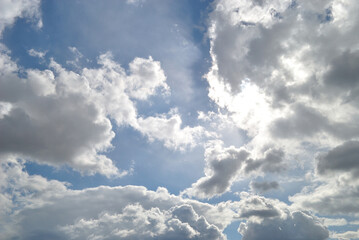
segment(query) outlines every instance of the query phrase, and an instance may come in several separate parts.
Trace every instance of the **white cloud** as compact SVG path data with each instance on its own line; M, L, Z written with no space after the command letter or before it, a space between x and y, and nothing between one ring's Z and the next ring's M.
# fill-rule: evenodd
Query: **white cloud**
M330 236L333 238L335 238L341 240L342 240L359 239L359 230L355 231L348 231L341 233L334 233Z
M25 78L21 78L16 74L19 68L9 57L6 53L2 53L0 57L1 83L0 95L1 107L0 129L2 130L0 154L16 154L20 157L56 166L66 164L79 171L86 174L100 173L109 176L125 176L126 171L121 172L117 169L112 161L103 154L112 147L111 142L115 135L109 118L114 119L118 126L125 125L131 126L138 130L151 140L156 139L164 142L166 147L183 150L187 146L195 146L205 133L201 127L181 127L181 119L179 115L141 118L137 116L136 100L144 100L153 95L161 88L166 94L169 89L165 82L166 78L159 62L155 61L150 57L146 59L137 58L129 64L129 74L117 63L113 61L110 52L100 56L98 61L101 67L90 69L85 68L79 73L67 70L53 60L50 63L50 69L45 70L27 69Z
M319 218L324 222L322 223L326 226L344 226L348 224L347 220L343 218Z
M1 174L0 191L0 217L2 236L9 240L14 237L20 239L47 237L53 239L85 239L89 238L110 239L143 239L144 237L154 239L226 239L221 231L233 220L234 213L231 209L218 205L213 205L183 198L169 194L165 188L159 188L155 192L139 186L109 187L102 186L80 190L70 190L67 183L52 180L50 181L38 175L30 175L25 172L23 164L13 159L7 159L8 163L2 163L0 167Z
M24 17L37 23L37 27L42 27L41 15L39 8L40 4L40 0L4 0L0 2L0 38L5 27L12 25L15 22L17 18L21 18Z
M169 116L165 115L161 115L154 117L149 117L145 118L139 117L136 124L135 128L148 137L150 141L156 140L163 141L166 147L175 149L184 150L188 147L193 147L197 145L205 135L211 135L205 131L203 127L199 126L193 127L186 126L182 128L182 122L181 118L179 114L175 112L170 112Z
M37 57L43 59L45 56L47 52L48 51L37 51L34 49L30 49L29 51L28 49L28 53L30 56Z
M125 239L214 239L225 239L216 226L209 224L203 216L199 217L191 205L181 205L173 207L166 211L162 211L157 207L146 210L139 204L127 205L120 214L102 213L95 219L82 219L78 220L72 225L67 225L59 228L71 239L85 239L89 238L96 239L114 239L118 238Z
M277 200L269 199L254 195L250 195L247 193L241 193L241 201L233 204L238 206L237 207L239 211L239 217L248 219L246 223L241 223L238 230L242 235L244 240L277 239L290 240L298 239L307 240L311 239L314 240L327 239L329 236L329 231L322 224L319 219L307 212L297 211L292 209L284 203Z
M218 0L213 3L214 9L209 16L209 26L210 50L212 65L206 76L209 86L209 97L220 107L219 114L226 114L231 124L235 123L248 139L244 146L251 154L254 159L265 159L268 148L282 152L282 161L276 166L282 169L293 169L298 167L313 168L313 159L316 152L326 148L332 148L345 142L357 140L359 136L359 109L357 98L359 90L358 77L356 64L358 56L358 44L353 34L359 27L356 11L359 7L356 1L331 0L311 3L303 1L248 1Z

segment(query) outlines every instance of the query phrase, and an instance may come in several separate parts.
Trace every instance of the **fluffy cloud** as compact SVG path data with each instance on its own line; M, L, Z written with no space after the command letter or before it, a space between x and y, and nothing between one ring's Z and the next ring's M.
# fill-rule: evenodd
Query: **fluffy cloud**
M321 214L329 214L333 215L340 214L359 215L358 195L359 183L357 178L358 170L358 166L357 162L358 156L358 145L357 141L349 141L332 149L328 152L319 154L317 158L317 164L316 169L318 181L310 186L305 187L302 191L289 198L296 206L302 209L310 209Z
M286 169L286 166L283 162L284 158L284 154L281 150L269 149L265 152L264 158L254 159L250 157L250 153L244 148L237 148L233 146L225 148L222 141L211 141L206 145L205 156L206 165L205 168L205 177L200 178L196 183L192 184L191 188L186 189L181 193L190 196L194 196L200 198L209 198L220 195L230 190L232 183L240 176L259 175L265 173L277 173Z
M145 237L151 239L226 239L223 230L235 219L243 221L239 229L244 239L262 239L270 233L279 238L291 237L298 239L326 239L328 232L318 219L305 212L293 210L281 201L241 192L241 200L236 202L226 202L213 205L169 194L165 188L159 188L155 192L139 186L108 187L104 186L79 190L70 190L67 183L46 179L40 176L27 174L23 169L23 164L15 159L1 165L0 200L3 203L0 208L0 213L7 218L1 218L1 231L6 238L29 239L49 238L54 239L141 239Z
M351 0L330 0L312 3L301 1L246 1L218 0L213 3L213 10L209 16L209 26L210 50L212 65L206 76L209 86L209 96L220 108L219 116L224 113L229 121L243 131L248 139L244 147L251 153L252 159L247 160L245 166L247 175L252 170L267 172L300 167L313 168L312 160L315 153L342 144L348 149L359 136L359 107L356 100L359 89L357 73L358 44L352 33L359 28L358 17L355 11L359 9L359 3ZM340 161L346 161L340 167L342 172L350 171L353 175L355 170L349 170L349 166L354 166L349 155L343 160L331 160L333 153L323 157L318 168L322 172L331 172L330 168ZM233 178L228 177L232 180L227 181L226 190L230 187ZM271 155L275 155L276 162L270 161ZM260 159L267 159L267 165L261 163Z
M251 222L246 224L241 224L239 231L243 236L242 240L257 240L271 238L271 239L286 240L321 240L328 239L329 235L328 230L314 217L306 213L302 212L291 212L283 219L278 218L274 219L266 219L260 223Z
M8 26L12 24L16 21L17 18L25 17L35 22L36 20L38 28L42 26L41 15L39 9L40 4L40 0L18 0L12 1L6 0L0 2L0 38L2 34L2 33L6 26Z
M155 61L150 57L148 59L136 58L129 64L129 74L118 64L113 61L110 53L101 55L98 60L100 67L92 69L85 68L79 73L67 70L51 59L50 69L45 70L27 69L25 77L20 78L17 73L19 68L4 51L0 57L1 82L2 87L0 91L1 111L0 127L1 131L0 154L16 154L21 157L57 166L66 164L83 173L92 174L97 172L109 176L115 175L120 176L127 172L119 172L110 159L101 153L111 148L111 141L115 136L109 118L114 119L117 125L128 125L134 127L152 140L156 139L164 142L167 147L178 149L183 149L187 146L195 146L204 134L204 130L200 127L189 127L181 128L181 120L179 115L151 117L146 118L138 117L135 100L144 100L157 93L157 89L162 89L165 94L169 89L165 82L166 78L159 62Z
M63 226L59 228L71 239L82 239L90 237L96 239L148 239L221 239L225 239L216 226L209 224L203 216L199 217L190 205L182 205L174 207L167 211L162 211L158 208L152 208L146 211L140 204L126 206L120 214L115 214L103 213L96 219L80 219L75 224Z
M205 173L206 176L199 179L196 183L192 184L192 187L185 190L182 194L186 194L190 196L195 196L201 198L210 198L214 196L222 194L230 189L231 184L237 177L239 171L247 158L248 158L249 154L245 149L238 149L232 146L228 148L223 148L222 143L218 142L213 142L207 146L205 153L205 158L206 162Z
M1 164L0 199L2 204L0 208L2 236L11 239L15 236L19 239L37 239L47 237L53 239L82 239L86 238L113 239L143 239L144 237L154 239L226 239L221 231L233 220L234 213L230 208L226 208L220 205L212 205L171 195L165 188L158 188L155 192L139 186L107 187L103 186L89 189L77 190L70 190L67 183L52 180L50 181L40 176L27 174L23 169L23 163L13 160Z
M99 172L106 175L118 175L118 171L111 161L106 156L97 153L111 147L111 141L114 135L111 129L111 122L101 114L101 110L83 94L69 91L66 87L61 84L61 79L56 78L53 72L49 70L28 70L25 78L20 78L17 73L19 71L18 67L4 52L0 57L1 82L0 101L7 103L11 107L0 120L1 138L0 154L16 154L21 157L55 165L67 164L80 171L90 173ZM65 79L69 81L79 76L74 74Z
M318 218L306 212L293 210L284 203L277 200L269 199L254 195L250 195L246 193L241 193L241 201L238 203L233 203L238 206L240 219L241 218L247 219L246 223L241 223L238 230L242 235L244 240L255 240L271 238L272 239L284 239L288 240L295 239L311 239L316 240L323 239L328 239L329 235L329 231L323 225Z
M176 149L183 150L187 147L192 147L196 146L201 139L206 135L212 135L203 129L205 128L200 126L192 127L187 126L182 129L182 122L181 118L179 114L171 111L168 115L161 115L154 117L149 117L145 118L139 117L135 126L135 128L148 137L151 142L156 139L164 142L166 147Z
M358 28L357 19L354 9L358 8L356 1L324 1L320 4L311 4L303 2L281 1L259 1L261 2L224 0L215 2L215 9L210 16L210 25L211 53L213 64L207 77L210 87L209 95L221 108L226 108L238 124L252 138L252 145L258 148L274 143L269 139L275 138L278 145L283 145L292 150L301 146L297 144L307 139L318 146L325 144L331 146L339 143L339 139L348 140L358 136L358 110L354 100L357 89L356 64L356 45L351 32ZM287 142L282 139L293 139ZM333 107L337 111L333 115Z

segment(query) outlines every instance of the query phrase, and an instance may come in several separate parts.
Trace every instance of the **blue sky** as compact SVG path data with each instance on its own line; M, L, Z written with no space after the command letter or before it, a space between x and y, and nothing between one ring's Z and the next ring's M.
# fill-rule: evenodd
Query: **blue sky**
M314 2L284 0L272 1L200 0L168 1L164 0L82 1L0 0L0 115L0 233L6 239L220 239L236 240L284 239L289 240L359 239L358 175L359 171L359 106L358 37L354 33L359 29L358 4L355 0L326 0Z

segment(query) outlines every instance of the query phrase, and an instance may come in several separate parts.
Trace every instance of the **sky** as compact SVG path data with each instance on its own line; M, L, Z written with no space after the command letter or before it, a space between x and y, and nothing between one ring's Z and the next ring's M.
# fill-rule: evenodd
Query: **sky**
M9 240L73 239L104 240L124 239L183 240L292 240L359 239L359 34L359 2L355 0L125 0L66 0L62 1L38 0L0 0L0 239Z

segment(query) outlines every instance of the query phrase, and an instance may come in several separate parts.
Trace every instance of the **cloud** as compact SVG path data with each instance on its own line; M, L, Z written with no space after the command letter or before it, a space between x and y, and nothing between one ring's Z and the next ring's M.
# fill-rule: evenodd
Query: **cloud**
M261 192L265 192L274 189L278 189L279 187L279 186L278 182L274 181L270 182L251 182L250 185L251 189Z
M289 213L286 218L282 219L278 218L274 219L266 219L259 223L252 222L245 224L241 224L239 231L243 236L242 240L252 240L267 239L268 237L272 239L285 240L321 240L328 239L329 235L328 231L318 220L318 219L306 213L302 212L298 212L294 211L296 212Z
M139 186L108 187L104 186L79 190L70 190L67 183L46 179L37 175L30 175L24 172L24 164L14 159L8 159L8 163L1 163L0 201L5 204L0 205L1 223L0 228L6 239L42 239L46 237L53 239L81 239L95 237L103 239L143 239L144 237L152 239L226 239L221 231L232 221L234 213L231 209L218 205L213 205L183 198L169 194L165 188L159 188L155 192Z
M209 224L203 216L199 217L191 205L182 205L173 207L167 211L162 211L158 208L152 208L146 211L140 204L135 205L129 205L124 208L120 214L103 213L96 219L79 219L75 224L63 226L59 228L68 236L72 239L96 238L101 239L115 239L119 238L124 239L214 239L226 239L216 226Z
M353 178L357 177L359 173L359 163L358 159L359 153L359 141L348 141L339 146L336 147L324 154L319 155L317 159L317 170L320 175L324 175L337 172L342 173L344 172L352 174Z
M312 3L301 1L248 1L218 0L213 2L213 10L209 15L209 24L208 35L210 40L211 68L205 76L209 85L209 97L219 107L218 114L223 114L242 131L247 140L243 146L251 153L251 157L243 165L248 175L252 169L264 172L272 172L276 170L293 169L299 166L308 169L313 167L312 160L315 153L352 141L356 141L359 135L357 93L359 93L359 87L356 75L358 54L357 43L352 33L359 28L357 12L359 5L356 1L349 0L343 1L331 0ZM266 165L256 160L265 159L270 149L277 152L278 163L275 167L270 164Z
M267 145L285 146L287 152L301 152L301 142L308 141L319 148L324 145L330 147L339 143L338 139L347 140L358 136L358 130L355 95L358 88L355 75L357 52L352 34L353 30L358 28L354 9L358 8L356 1L324 1L320 4L286 1L261 1L257 2L224 0L214 2L214 10L210 15L209 35L211 43L212 66L206 77L209 84L209 97L216 102L219 107L226 109L239 128L243 129L251 139L249 145L259 150ZM350 4L353 8L344 8ZM335 115L331 109L337 109Z
M33 57L37 57L43 59L45 56L47 52L48 51L37 51L34 49L30 49L29 51L28 49L28 54Z
M207 147L205 153L205 162L206 160L205 174L206 176L201 178L189 188L183 191L182 194L185 194L189 196L195 196L199 198L210 198L214 196L222 194L230 189L231 184L236 178L240 169L247 158L248 158L249 154L245 149L238 149L234 147L224 148L221 142L211 142Z
M8 104L11 108L0 120L0 128L2 133L0 139L1 145L0 154L15 154L23 158L27 158L56 166L66 164L82 172L91 174L97 172L108 176L120 174L110 159L103 155L97 153L111 147L111 141L114 135L111 129L111 122L101 114L100 109L83 94L69 92L67 88L59 89L61 84L51 70L27 70L27 77L22 79L17 76L18 66L5 54L1 54L1 81L0 100ZM70 76L76 80L79 76L74 74ZM71 81L70 77L66 80Z
M321 218L321 221L322 219L324 225L327 226L344 226L348 224L347 220L343 218Z
M277 173L285 170L287 166L283 163L284 157L283 151L274 149L268 149L265 153L265 157L258 159L253 159L250 157L251 153L244 148L237 148L233 146L226 148L223 146L223 142L214 140L207 143L205 154L206 165L204 170L205 176L201 178L192 184L191 188L185 189L182 193L192 197L205 198L211 198L215 196L218 196L230 190L231 185L240 176L259 175L265 173Z
M254 159L249 159L246 161L246 165L244 169L245 173L250 173L257 170L261 170L263 172L280 172L285 170L286 166L284 162L284 152L281 150L274 149L270 149L265 152L265 157L260 159L252 160Z
M267 238L274 239L284 239L288 240L295 239L311 239L316 240L323 239L328 239L329 235L329 231L322 224L319 219L306 212L292 210L291 208L284 203L279 201L245 193L241 193L241 201L234 203L239 211L240 218L247 219L246 223L241 223L238 231L243 235L242 239L246 240L267 239Z
M210 133L206 132L203 127L199 126L193 127L185 126L187 127L182 127L182 122L181 118L179 114L175 112L171 112L167 115L161 115L153 117L149 117L145 118L139 117L135 126L135 128L148 137L150 141L156 140L163 141L166 147L174 149L184 150L188 147L193 147L197 145L206 135L210 135Z
M109 158L102 154L112 148L111 142L115 135L110 119L114 119L118 126L125 125L132 126L152 140L156 139L164 142L167 147L177 149L183 149L187 146L194 147L204 134L204 130L200 127L187 127L181 128L181 119L179 115L143 118L138 116L135 100L145 100L157 93L157 89L162 89L164 94L168 93L169 89L166 83L166 78L159 62L153 60L150 56L148 59L136 58L129 64L129 74L117 63L113 61L110 53L103 54L98 59L100 67L91 69L85 68L78 73L67 70L52 59L47 70L27 69L25 77L20 78L17 73L20 69L5 52L0 55L1 85L0 93L1 109L0 128L2 132L0 139L1 144L0 154L15 154L22 158L56 166L67 165L85 174L101 173L107 176L124 176L126 171L120 172ZM163 135L162 129L169 130Z
M331 237L336 238L340 240L344 240L357 239L359 238L359 230L355 231L348 231L341 233L333 233Z
M2 35L2 33L6 27L11 25L15 22L17 18L26 18L29 20L36 22L38 27L42 27L41 14L39 9L40 5L40 0L17 0L13 1L0 1L0 38Z
M359 205L357 204L359 184L357 177L358 172L357 157L358 141L349 141L332 149L328 152L319 154L317 158L317 163L316 170L318 181L309 186L303 188L301 192L294 195L288 198L294 203L294 205L302 209L310 209L315 212L325 215L345 214L357 216L359 213Z

